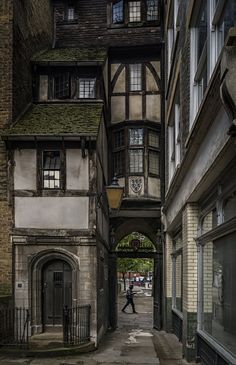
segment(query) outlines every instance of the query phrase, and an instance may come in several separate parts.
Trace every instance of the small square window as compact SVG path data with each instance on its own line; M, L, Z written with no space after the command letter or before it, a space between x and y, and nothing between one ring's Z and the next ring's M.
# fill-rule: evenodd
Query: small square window
M140 64L133 64L131 65L130 66L130 91L141 91L142 87L142 65Z
M44 151L43 154L43 188L48 189L60 189L61 185L61 160L60 151Z
M79 82L79 98L83 98L88 99L95 98L95 79L80 79Z
M112 4L112 23L115 24L119 24L124 22L124 7L123 0L118 0Z
M141 1L130 1L129 4L129 22L140 22L141 20Z

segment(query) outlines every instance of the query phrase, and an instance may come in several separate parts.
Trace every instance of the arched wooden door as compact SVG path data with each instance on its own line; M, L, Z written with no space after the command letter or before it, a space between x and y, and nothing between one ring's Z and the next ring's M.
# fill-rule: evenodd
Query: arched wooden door
M63 315L63 307L66 305L70 307L72 302L72 274L71 267L65 262L61 260L54 260L45 265L43 269L42 278L42 302L43 306L42 310L43 316L43 325L45 330L53 326L62 325Z

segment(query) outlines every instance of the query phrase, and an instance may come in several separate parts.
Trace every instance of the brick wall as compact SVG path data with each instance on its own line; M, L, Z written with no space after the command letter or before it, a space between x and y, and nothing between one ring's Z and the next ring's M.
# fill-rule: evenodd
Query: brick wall
M52 47L52 33L53 29L52 14L52 8L50 5L50 1L46 0L31 0L26 6L25 2L17 1L14 2L14 40L13 61L14 59L13 68L14 91L13 106L13 118L16 118L25 108L31 101L32 97L32 73L30 61L33 54L42 49Z
M0 5L0 102L0 130L11 120L12 104L12 23L12 0L1 0ZM7 199L7 175L6 152L4 144L0 141L0 228L0 295L7 295L11 294L11 284L12 280L11 275L11 247L9 233L11 222L11 214Z
M79 47L88 46L129 46L153 44L157 44L157 37L161 35L160 28L154 27L135 27L111 29L107 21L108 5L108 0L81 0L76 2L76 13L77 21L73 24L67 24L63 21L64 17L65 7L64 2L62 1L56 3L57 10L56 11L57 24L56 37L57 41L55 46L60 47L75 46Z

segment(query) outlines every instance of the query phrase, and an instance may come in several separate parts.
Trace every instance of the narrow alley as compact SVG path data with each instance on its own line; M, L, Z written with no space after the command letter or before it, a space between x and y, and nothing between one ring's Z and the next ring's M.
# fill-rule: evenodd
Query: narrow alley
M122 313L121 309L125 301L125 295L122 293L119 297L119 301L118 305L119 311L118 326L117 330L108 332L99 346L98 350L91 353L68 357L35 359L31 358L18 358L0 357L0 365L113 365L111 364L122 365L134 364L141 365L178 365L191 364L182 359L182 345L173 334L168 334L163 331L158 332L152 328L152 298L150 294L151 290L147 290L135 287L137 292L135 299L135 303L137 314L133 314L130 307L126 308L126 313Z

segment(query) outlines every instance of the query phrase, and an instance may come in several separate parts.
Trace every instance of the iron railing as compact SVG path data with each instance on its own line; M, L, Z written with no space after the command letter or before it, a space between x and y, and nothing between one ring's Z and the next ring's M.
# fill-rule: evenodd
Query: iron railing
M20 308L14 307L16 308L0 308L0 345L9 346L15 345L18 346L27 346L29 341L29 310L25 308Z
M181 318L173 311L172 312L172 323L173 333L176 335L180 342L182 342L182 332L183 322Z
M64 306L63 313L63 338L65 346L75 346L80 344L85 343L90 341L90 321L91 305L85 305L83 306L78 306L70 308Z

